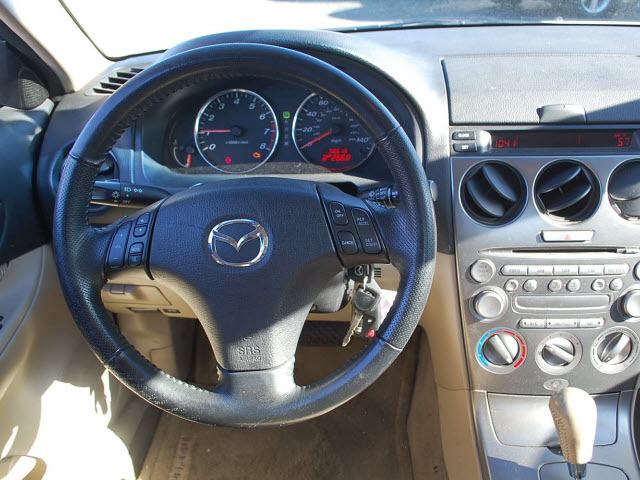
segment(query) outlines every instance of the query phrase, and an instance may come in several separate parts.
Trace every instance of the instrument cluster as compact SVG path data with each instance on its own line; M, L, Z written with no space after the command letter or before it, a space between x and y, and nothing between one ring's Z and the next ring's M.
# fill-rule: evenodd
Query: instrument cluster
M256 174L305 174L354 171L365 176L380 177L379 173L388 171L381 157L376 151L373 139L352 115L334 102L306 89L285 83L259 79L251 79L220 85L204 84L177 94L166 102L145 115L143 141L144 152L157 162L178 173L241 174L252 172ZM164 138L162 152L158 151L157 140L161 131Z

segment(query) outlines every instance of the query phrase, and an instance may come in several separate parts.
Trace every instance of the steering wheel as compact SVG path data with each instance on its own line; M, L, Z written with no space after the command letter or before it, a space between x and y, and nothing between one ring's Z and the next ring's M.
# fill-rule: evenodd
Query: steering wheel
M202 47L171 56L147 68L108 98L85 126L65 162L55 205L53 241L58 272L67 304L84 337L105 367L133 392L159 408L183 418L211 425L247 427L284 425L319 416L349 400L373 383L402 351L415 328L425 306L434 273L436 237L433 207L425 172L408 137L386 108L366 89L338 69L308 55L279 47L253 44L230 44ZM87 215L94 180L106 155L129 125L151 106L179 90L201 82L249 77L266 78L297 84L338 103L368 130L394 177L402 203L396 208L388 208L353 197L334 187L317 182L267 177L225 180L185 190L102 229L91 227ZM214 350L221 380L212 392L186 383L155 367L126 340L102 302L100 293L111 272L122 269L140 269L181 296L196 314ZM294 384L293 371L296 346L308 312L323 287L346 267L376 263L392 263L400 272L401 279L396 299L380 330L352 360L324 379L307 387Z

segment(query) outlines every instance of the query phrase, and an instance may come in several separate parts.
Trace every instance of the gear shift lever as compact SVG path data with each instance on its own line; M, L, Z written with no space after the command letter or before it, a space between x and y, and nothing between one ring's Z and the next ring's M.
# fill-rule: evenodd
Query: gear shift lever
M548 403L557 431L563 455L568 464L571 476L575 479L585 478L587 464L592 458L596 430L597 410L595 402L589 394L581 389L569 387L562 390L553 395Z

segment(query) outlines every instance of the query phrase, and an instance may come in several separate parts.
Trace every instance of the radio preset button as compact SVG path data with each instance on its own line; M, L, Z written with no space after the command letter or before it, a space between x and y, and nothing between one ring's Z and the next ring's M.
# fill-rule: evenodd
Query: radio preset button
M575 278L570 280L567 284L567 289L571 292L575 292L579 290L581 286L581 283L579 279Z
M623 288L624 284L623 280L619 278L618 278L611 280L609 287L612 291L619 291Z
M606 285L606 283L603 278L598 278L593 281L591 285L592 290L596 291L600 291L604 289Z
M529 328L542 329L546 328L546 318L522 318L519 323L521 328Z
M553 275L553 266L549 265L529 265L528 268L528 275L533 276L546 276Z
M471 278L475 281L479 283L485 283L492 279L496 271L494 264L490 260L482 259L473 263L469 271Z
M514 279L510 279L506 282L504 287L506 291L510 292L514 292L515 291L519 288L519 284L518 280Z
M604 265L579 265L579 275L592 276L598 276L604 274Z
M578 265L554 265L553 268L553 275L568 276L578 275L579 271Z
M611 264L609 265L604 265L604 274L607 275L623 275L627 274L629 270L629 266L626 264Z
M501 274L505 276L526 276L528 271L527 265L504 265L501 270Z
M533 279L528 279L528 280L524 282L523 287L524 290L528 292L532 292L536 290L538 286L538 284L537 280Z
M561 280L559 279L554 279L550 281L548 285L548 289L553 292L557 292L561 290L563 288L563 284Z
M551 329L572 328L578 328L578 319L572 318L546 318L546 327Z

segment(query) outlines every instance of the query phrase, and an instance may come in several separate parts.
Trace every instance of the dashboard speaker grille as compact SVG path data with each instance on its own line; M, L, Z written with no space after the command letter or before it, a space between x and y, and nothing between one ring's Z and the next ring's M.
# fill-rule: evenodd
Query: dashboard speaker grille
M519 215L523 209L526 202L526 189L524 180L521 174L508 164L496 161L486 161L472 168L463 179L461 193L461 198L463 206L468 215L482 224L495 226L504 225Z
M635 159L621 165L614 171L609 180L608 191L609 199L613 207L619 215L628 220L636 221L640 221L640 159Z
M600 192L598 183L592 172L583 165L573 160L561 160L546 166L539 174L534 190L537 204L542 213L557 221L573 222L584 220L594 212L599 202Z

